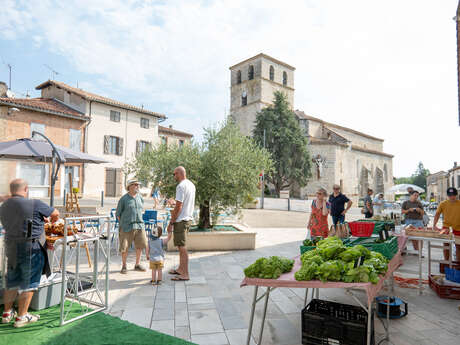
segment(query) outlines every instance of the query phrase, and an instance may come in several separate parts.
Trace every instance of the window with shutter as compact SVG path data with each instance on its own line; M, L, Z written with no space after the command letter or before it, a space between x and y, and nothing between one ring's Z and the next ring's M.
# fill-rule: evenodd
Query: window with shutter
M103 146L103 150L104 154L109 154L109 136L105 135L104 138Z
M121 156L122 154L123 156L123 138L117 138L119 139L118 144L118 150L117 154Z

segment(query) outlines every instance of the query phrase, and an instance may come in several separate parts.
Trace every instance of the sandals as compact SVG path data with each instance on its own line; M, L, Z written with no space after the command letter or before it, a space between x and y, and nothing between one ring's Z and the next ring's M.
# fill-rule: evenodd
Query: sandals
M189 278L185 278L179 275L180 276L177 276L170 279L173 281L187 281L191 280Z
M175 269L173 269L168 272L168 273L172 275L180 275L180 273Z

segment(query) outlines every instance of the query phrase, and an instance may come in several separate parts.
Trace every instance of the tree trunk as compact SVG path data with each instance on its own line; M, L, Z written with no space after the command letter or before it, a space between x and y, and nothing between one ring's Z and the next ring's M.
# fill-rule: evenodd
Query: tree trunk
M200 205L199 224L199 228L211 228L210 215L209 201L205 201L201 204Z

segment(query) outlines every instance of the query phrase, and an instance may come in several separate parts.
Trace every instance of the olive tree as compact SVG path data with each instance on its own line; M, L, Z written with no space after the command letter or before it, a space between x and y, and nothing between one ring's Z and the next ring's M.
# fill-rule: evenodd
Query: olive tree
M131 160L125 167L126 172L134 175L142 181L150 182L159 187L162 193L170 196L174 196L177 183L174 179L172 173L175 167L184 166L187 172L187 177L196 185L196 202L199 207L199 227L210 228L217 218L218 214L224 211L229 212L237 212L248 200L257 193L259 175L262 170L271 171L272 163L269 153L258 145L250 138L243 136L236 125L229 121L218 126L205 129L204 139L201 144L193 142L183 147L162 145L148 149Z

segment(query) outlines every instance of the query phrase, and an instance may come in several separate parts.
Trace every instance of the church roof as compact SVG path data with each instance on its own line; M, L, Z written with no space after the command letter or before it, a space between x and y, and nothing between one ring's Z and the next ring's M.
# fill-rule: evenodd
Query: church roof
M261 53L238 63L228 68L230 69L230 70L235 68L242 64L249 62L249 61L257 59L262 57L272 61L280 65L282 65L292 70L296 70L294 69L296 68L282 61L276 59L263 53Z
M303 111L299 110L295 110L294 112L299 119L305 119L314 121L319 122L328 127L331 127L347 131L348 132L356 134L375 140L381 141L383 142L384 140L367 134L359 131L342 126L324 121L324 120L308 115Z

